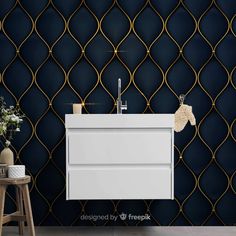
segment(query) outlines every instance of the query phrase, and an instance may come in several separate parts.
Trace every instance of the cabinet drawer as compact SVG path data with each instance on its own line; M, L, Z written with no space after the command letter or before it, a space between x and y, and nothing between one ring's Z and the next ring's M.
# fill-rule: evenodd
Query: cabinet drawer
M124 167L120 168L116 167L97 167L89 168L85 168L69 170L67 195L69 199L73 200L74 199L171 199L172 182L171 179L171 169L167 167L128 167Z
M68 134L68 150L69 164L171 164L171 149L172 145L171 134L171 129L113 129L95 129L79 129Z

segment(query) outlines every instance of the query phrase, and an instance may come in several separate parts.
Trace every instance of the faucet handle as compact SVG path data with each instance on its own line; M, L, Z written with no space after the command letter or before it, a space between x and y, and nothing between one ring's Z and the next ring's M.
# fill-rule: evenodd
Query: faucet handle
M127 110L128 106L127 104L127 100L126 99L125 104L122 104L121 107L122 110Z

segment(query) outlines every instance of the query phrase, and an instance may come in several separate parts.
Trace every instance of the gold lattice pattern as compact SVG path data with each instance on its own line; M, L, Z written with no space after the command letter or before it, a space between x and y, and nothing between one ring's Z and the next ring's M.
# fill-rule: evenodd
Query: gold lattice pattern
M21 134L17 135L12 146L16 157L16 163L25 164L28 172L32 177L31 196L36 225L196 225L232 225L236 223L236 127L235 123L236 113L235 105L236 97L236 1L229 0L67 0L0 0L0 92L10 104L17 104L26 115ZM122 77L122 98L128 101L129 113L173 113L178 107L178 95L186 94L186 102L192 106L197 119L196 128L189 126L182 132L175 135L175 201L144 200L134 201L65 201L65 148L64 115L71 112L71 102L81 102L85 104L84 113L115 113L115 103L117 96L117 78ZM151 221L84 221L79 217L83 214L119 214L124 212L140 215L147 213L151 215ZM13 194L9 190L7 211L14 207Z

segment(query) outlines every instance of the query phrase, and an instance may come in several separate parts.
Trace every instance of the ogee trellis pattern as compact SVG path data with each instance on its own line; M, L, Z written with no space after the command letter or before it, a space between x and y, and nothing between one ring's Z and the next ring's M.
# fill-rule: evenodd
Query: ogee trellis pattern
M25 163L28 173L32 176L31 195L35 221L37 225L234 225L236 221L236 111L235 107L236 97L236 1L229 0L67 0L0 0L0 94L4 95L9 104L17 104L27 116L21 132L16 138L12 146L16 157L16 163ZM64 117L65 113L71 113L71 102L85 102L84 112L93 113L115 113L115 102L117 95L117 78L122 77L123 87L123 99L128 100L128 113L173 113L178 107L178 96L182 93L187 95L186 102L192 106L197 119L197 127L188 126L183 132L175 135L175 201L144 200L134 201L65 201L65 148ZM140 215L147 213L151 215L151 221L84 221L79 218L83 214L113 214L117 215L123 212ZM14 209L14 201L9 191L7 211Z

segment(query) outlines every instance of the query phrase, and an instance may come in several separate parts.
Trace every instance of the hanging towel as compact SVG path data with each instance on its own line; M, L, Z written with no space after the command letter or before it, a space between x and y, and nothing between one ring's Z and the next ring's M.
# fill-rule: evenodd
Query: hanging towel
M192 126L196 125L196 120L194 115L192 111L192 106L187 105L183 104L181 104L179 108L175 113L175 126L174 130L177 132L178 132L182 131L188 122L189 121Z

